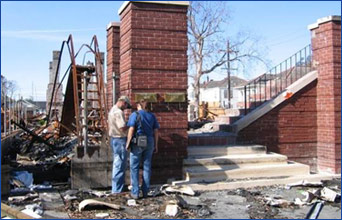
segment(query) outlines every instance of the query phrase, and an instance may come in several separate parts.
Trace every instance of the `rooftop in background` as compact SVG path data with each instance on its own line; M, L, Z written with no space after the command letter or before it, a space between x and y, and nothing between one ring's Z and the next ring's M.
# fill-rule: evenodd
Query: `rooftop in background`
M204 89L213 88L226 88L228 85L228 79L227 77L224 79L219 81L215 81L213 80L207 81L200 85L201 88L206 88ZM245 85L247 82L247 80L245 80L236 76L232 76L230 77L231 81L231 88Z

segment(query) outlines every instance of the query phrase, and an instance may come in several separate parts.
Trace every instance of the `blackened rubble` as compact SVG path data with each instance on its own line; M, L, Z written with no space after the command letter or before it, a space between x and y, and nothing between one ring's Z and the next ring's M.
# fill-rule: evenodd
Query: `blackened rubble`
M218 191L198 192L193 196L177 193L160 193L154 197L150 197L141 199L135 201L136 205L130 207L127 203L131 198L128 191L120 194L110 194L110 191L88 190L70 190L67 186L61 187L55 186L52 190L46 191L35 191L23 196L11 197L3 202L19 210L23 210L28 205L37 204L43 207L43 211L42 217L70 218L81 219L100 218L96 216L108 216L102 218L164 218L169 219L176 218L180 219L193 218L209 219L222 218L262 219L269 218L275 219L290 218L305 218L315 203L308 205L296 205L294 201L297 198L304 199L303 192L315 189L322 189L326 187L338 193L341 191L341 183L339 179L328 181L323 181L322 186L315 187L301 186L292 187L289 189L283 185L279 185L264 187L258 187L247 189L241 189ZM341 214L341 205L340 200L335 202L323 201L324 205L318 217L323 218L339 219ZM112 204L118 205L122 208L119 211L109 207L99 205L86 207L81 211L79 210L81 202L88 199L92 199ZM273 206L264 198L281 198L289 202L289 205ZM178 209L175 216L168 216L166 213L166 206L171 203L177 205Z

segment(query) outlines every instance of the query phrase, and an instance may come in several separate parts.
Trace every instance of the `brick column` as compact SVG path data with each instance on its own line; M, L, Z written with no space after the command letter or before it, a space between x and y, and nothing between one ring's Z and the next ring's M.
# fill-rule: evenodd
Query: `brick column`
M183 159L186 155L187 139L187 99L186 95L187 89L187 12L188 2L138 1L130 1L123 4L119 11L121 17L120 44L120 92L130 97L131 101L135 104L137 95L145 96L148 94L152 95L156 99L150 107L152 112L156 115L161 126L160 135L159 153L154 155L152 167L152 183L162 183L171 178L182 179L182 167ZM180 101L170 101L166 96L176 97L180 94L183 94L185 99Z
M107 92L107 102L108 110L110 110L114 103L113 102L113 74L115 75L116 79L115 89L116 99L118 98L120 90L120 83L119 79L120 71L119 73L120 59L120 23L118 22L112 22L108 24L107 29L107 76L106 74L107 82L106 86Z
M314 64L317 68L318 73L317 94L317 167L319 172L337 173L341 173L341 16L329 16L318 20L316 23L308 26L312 33L312 45Z

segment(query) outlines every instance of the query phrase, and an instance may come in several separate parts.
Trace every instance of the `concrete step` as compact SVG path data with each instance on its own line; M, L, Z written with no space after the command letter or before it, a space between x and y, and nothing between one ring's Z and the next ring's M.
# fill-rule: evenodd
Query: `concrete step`
M208 182L214 182L227 180L232 179L256 178L263 177L291 176L304 175L308 175L310 172L310 166L292 162L288 162L288 164L263 165L261 166L240 166L233 165L213 166L208 168L206 167L198 167L184 168L184 173L186 180L191 183Z
M196 157L185 159L183 161L183 166L189 167L192 166L203 166L210 167L208 166L227 165L235 165L241 167L241 165L252 165L257 166L255 165L276 164L286 164L287 162L287 156L274 153L269 153L267 154L246 154L230 155L211 157L206 157L200 158Z
M222 145L220 146L227 145L231 145L236 143L236 134L231 132L218 131L214 132L203 132L197 133L189 130L188 135L188 145L191 146L213 146Z
M224 146L188 146L187 150L188 152L188 156L189 158L194 157L211 157L220 156L233 155L254 154L266 154L266 147L261 145L228 145Z
M203 184L199 183L191 183L185 180L177 181L172 182L172 185L179 185L188 184L193 190L198 191L210 191L225 190L229 190L241 188L250 188L263 186L280 185L284 185L294 183L305 180L311 182L309 181L315 182L325 180L330 180L336 178L341 178L341 174L312 174L308 175L293 176L285 177L287 176L281 177L264 178L248 179L240 179L228 181L224 181L212 183L207 184L207 183Z

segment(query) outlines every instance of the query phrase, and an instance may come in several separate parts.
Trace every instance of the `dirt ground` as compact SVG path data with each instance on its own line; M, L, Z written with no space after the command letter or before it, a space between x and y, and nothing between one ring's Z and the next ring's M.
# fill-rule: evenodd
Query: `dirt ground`
M303 219L309 211L312 205L305 205L301 206L293 204L295 198L304 199L304 195L301 193L316 187L293 187L289 189L284 186L276 186L266 187L257 187L249 189L242 189L218 191L196 192L196 196L190 196L174 194L162 194L155 197L142 198L136 201L136 206L128 206L127 202L130 198L129 192L116 195L108 195L108 191L102 193L100 197L95 195L89 191L78 190L73 195L75 199L69 200L64 198L68 189L60 189L47 192L39 192L39 197L32 200L28 199L24 201L16 202L2 201L20 210L28 204L36 203L40 203L44 210L43 218L61 218L84 219L108 218L133 219L194 219L192 218L201 219ZM332 202L325 202L318 219L341 219L341 204L340 199L334 203ZM121 210L116 210L108 208L104 206L92 206L86 207L83 211L79 211L79 203L85 199L95 199L99 201L103 201L121 206ZM270 206L265 200L266 197L278 197L290 202L291 204L280 207ZM177 201L179 208L176 216L166 216L165 211L166 207L170 201ZM336 180L323 181L324 185L341 194L341 179L334 179ZM103 217L95 217L100 213L104 213L109 216Z

